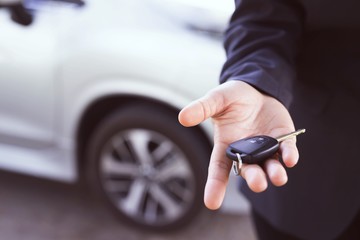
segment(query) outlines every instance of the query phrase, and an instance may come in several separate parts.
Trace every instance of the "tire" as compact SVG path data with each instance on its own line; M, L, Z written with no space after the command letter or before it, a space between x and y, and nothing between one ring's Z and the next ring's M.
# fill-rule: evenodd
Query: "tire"
M158 232L176 230L190 223L203 207L203 191L206 175L207 165L210 153L209 144L205 144L203 137L193 129L184 128L177 121L176 114L160 107L138 104L117 110L103 120L97 127L92 135L86 150L88 163L87 168L87 179L96 195L100 196L118 217L135 227Z

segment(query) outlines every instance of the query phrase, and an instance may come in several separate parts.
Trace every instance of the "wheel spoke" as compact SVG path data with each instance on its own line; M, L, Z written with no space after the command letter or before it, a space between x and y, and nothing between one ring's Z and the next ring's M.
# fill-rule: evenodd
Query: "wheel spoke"
M114 137L111 142L113 149L118 155L123 157L125 159L133 160L134 158L133 154L132 153L126 143L127 143L127 140L121 135L117 135L119 136Z
M145 181L140 179L134 181L130 188L130 190L128 196L120 201L120 205L121 209L127 213L132 216L136 216L139 215L141 208L141 204L143 203L144 199L147 189L147 185Z
M156 150L152 153L154 158L158 160L164 159L166 156L173 152L173 148L171 143L168 142L170 141L164 141L155 149Z
M180 204L179 204L157 184L152 184L149 191L154 199L162 206L165 212L165 217L169 219L173 219L178 217L183 209L181 208Z
M139 130L137 131L131 131L128 136L132 149L137 158L143 166L144 165L152 165L151 157L148 148L148 144L151 139L151 137L150 133L143 131Z
M185 159L184 159L180 156L176 155L178 156L172 160L174 161L169 161L167 162L157 169L158 171L156 178L158 180L163 182L169 179L174 178L190 179L192 178L192 174L189 166Z
M109 154L106 155L108 156L103 156L102 167L103 174L106 176L123 176L136 177L139 173L139 168L136 164L124 162L120 162L115 159Z

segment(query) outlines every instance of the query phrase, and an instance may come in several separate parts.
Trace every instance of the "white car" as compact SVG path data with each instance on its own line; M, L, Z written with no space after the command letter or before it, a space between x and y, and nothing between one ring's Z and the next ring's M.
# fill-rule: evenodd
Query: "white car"
M226 11L213 11L188 2L149 0L95 0L83 2L78 0L33 0L24 2L26 14L22 15L5 8L0 9L0 169L67 182L85 181L91 189L125 221L150 230L174 229L189 223L202 207L203 190L212 143L212 128L208 122L193 128L184 128L177 121L177 115L180 109L218 84L218 77L225 58L220 36L227 19Z

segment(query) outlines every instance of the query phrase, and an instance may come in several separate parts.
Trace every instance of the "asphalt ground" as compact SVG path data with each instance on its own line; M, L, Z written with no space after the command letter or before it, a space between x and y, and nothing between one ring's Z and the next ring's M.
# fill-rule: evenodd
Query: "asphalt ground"
M204 210L191 225L177 232L161 234L148 233L125 225L105 208L92 199L87 191L82 186L66 184L0 171L0 240L118 240L179 240L183 239L190 240L221 240L231 239L254 240L255 237L251 221L247 215L224 213L220 211L212 211Z

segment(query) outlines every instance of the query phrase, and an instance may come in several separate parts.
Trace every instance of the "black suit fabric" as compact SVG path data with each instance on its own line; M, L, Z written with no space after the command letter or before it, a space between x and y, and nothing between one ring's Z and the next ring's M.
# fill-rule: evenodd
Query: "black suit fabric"
M300 157L297 167L288 170L289 182L283 187L270 186L264 193L252 193L245 184L241 184L241 189L250 201L255 211L277 229L304 239L333 239L345 229L360 209L360 94L360 1L334 1L248 0L236 1L236 10L231 19L225 38L224 44L228 57L221 74L221 82L232 80L239 80L247 82L261 91L278 99L289 109L297 128L306 128L307 132L297 140Z

